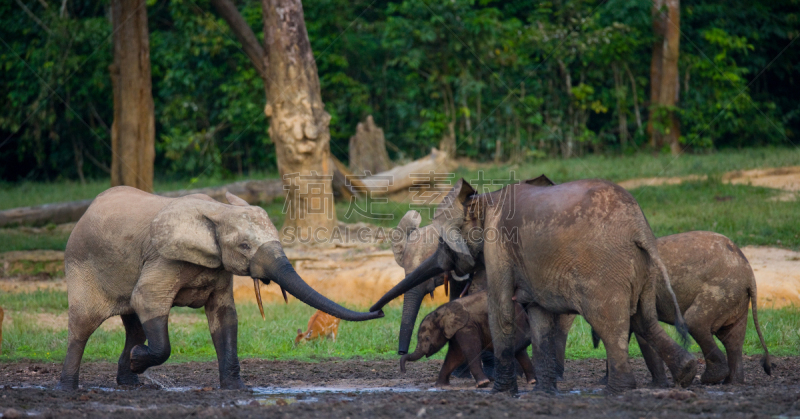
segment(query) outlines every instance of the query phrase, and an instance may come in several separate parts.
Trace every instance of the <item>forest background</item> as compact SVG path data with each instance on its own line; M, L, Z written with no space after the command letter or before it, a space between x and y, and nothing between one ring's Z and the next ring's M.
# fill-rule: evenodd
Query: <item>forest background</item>
M309 37L319 73L323 101L330 115L331 153L344 162L348 159L348 142L358 123L371 114L384 131L390 158L401 161L424 156L446 136L455 137L458 157L507 162L595 154L632 154L638 151L669 152L669 145L652 145L647 128L660 129L660 111L674 111L679 120L681 151L702 153L717 149L800 144L800 48L798 44L800 5L797 0L755 1L681 1L679 99L674 108L662 109L650 105L650 69L653 47L652 0L506 2L478 1L417 1L305 0L303 5ZM112 89L108 66L113 58L108 2L82 1L14 1L0 3L0 181L5 182L107 178L111 157ZM264 84L229 28L207 0L147 0L156 138L155 175L160 179L226 178L275 171L276 158L264 111ZM263 39L262 10L258 0L234 2L258 39ZM20 13L22 3L31 15Z

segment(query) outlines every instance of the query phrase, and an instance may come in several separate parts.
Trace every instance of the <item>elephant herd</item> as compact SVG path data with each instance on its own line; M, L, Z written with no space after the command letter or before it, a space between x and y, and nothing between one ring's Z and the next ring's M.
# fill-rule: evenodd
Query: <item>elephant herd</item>
M480 387L491 384L481 367L481 351L494 351L494 391L516 393L518 367L535 389L553 393L563 372L567 335L576 315L582 315L607 352L607 392L615 393L636 387L628 357L630 334L635 334L655 385L667 385L665 362L675 384L686 387L693 381L699 365L695 357L665 333L658 321L674 324L685 344L689 333L702 349L706 364L702 383L743 382L742 351L749 306L752 302L754 323L765 352L763 367L769 375L772 365L757 321L756 286L751 268L741 251L726 237L711 232L690 232L656 239L636 200L620 186L603 180L582 180L556 185L543 176L480 195L461 178L437 208L430 225L420 228L421 215L411 210L399 223L400 240L392 240L394 256L408 275L365 313L351 312L314 291L297 274L282 251L278 233L264 210L228 193L229 206L200 194L176 198L160 197L127 187L115 187L99 195L77 224L67 243L65 266L69 304L69 343L58 388L77 389L81 358L88 338L107 317L121 315L127 337L118 365L117 384L137 384L139 374L169 358L168 314L172 306L204 307L218 359L221 389L243 388L237 353L237 316L233 300L232 275L248 275L264 283L273 282L308 305L347 321L362 321L383 317L382 306L405 294L399 348L402 370L407 362L435 354L449 341L448 351L436 385L448 385L451 372L464 362ZM420 324L416 351L407 353L422 297L441 284L449 288L451 301L434 310ZM726 355L719 350L712 336L717 336L725 347ZM526 350L532 346L532 361Z

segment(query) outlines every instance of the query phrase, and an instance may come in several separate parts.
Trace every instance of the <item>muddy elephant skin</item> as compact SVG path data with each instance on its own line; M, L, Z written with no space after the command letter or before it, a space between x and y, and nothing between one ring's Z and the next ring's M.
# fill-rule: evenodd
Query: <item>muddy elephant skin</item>
M126 341L118 363L117 383L123 385L138 385L138 374L167 360L171 351L168 332L168 316L172 306L204 307L219 364L221 388L243 388L237 352L237 316L233 298L233 274L250 276L265 283L273 281L303 302L342 319L358 321L381 317L383 313L356 313L339 306L310 288L296 273L282 250L277 231L262 208L254 206L231 194L226 195L231 205L220 203L205 195L199 194L176 198L159 197L130 187L114 187L99 195L76 225L68 240L65 253L65 271L69 300L68 346L59 385L60 389L69 390L78 388L80 363L88 338L110 316L120 315L126 331Z
M401 371L405 373L405 362L416 361L424 356L429 357L436 353L449 342L447 354L435 385L440 386L449 385L449 378L454 369L466 361L472 374L476 381L476 387L484 387L489 385L490 381L481 368L481 351L486 350L493 350L488 316L487 293L482 291L444 304L426 316L420 325L418 333L417 348L413 353L402 356L400 362ZM530 343L529 327L527 315L519 304L515 304L515 320L518 328L521 332L517 334L514 348L515 356L520 364L528 382L533 384L535 377L532 363L526 350Z
M656 240L638 204L628 191L611 182L589 179L543 187L533 182L514 184L495 192L479 194L461 178L436 210L432 224L440 228L440 243L436 252L376 303L371 309L376 309L434 275L451 270L460 276L484 267L487 275L489 321L497 364L494 391L517 393L517 383L514 375L515 311L512 299L519 287L529 301L519 301L528 311L538 391L556 392L557 362L556 329L563 315L581 314L597 332L605 344L610 367L607 392L614 393L635 387L636 383L628 361L628 339L631 329L642 336L666 362L676 383L686 387L692 382L697 368L697 360L667 335L658 323L655 296L655 281L669 278L655 244ZM686 332L677 302L673 300L678 331Z
M745 383L742 359L749 307L752 303L754 325L765 353L761 363L765 373L771 374L772 363L758 320L756 283L751 266L739 248L729 238L716 233L704 231L694 231L657 238L658 250L668 270L671 284L691 335L701 348L706 362L705 370L701 377L701 382L709 384L721 382L739 384ZM672 325L675 321L674 313L670 308L668 291L662 282L657 282L656 292L658 319ZM652 349L645 345L642 352L653 377L654 384L663 386L666 382L663 363ZM714 340L715 335L725 347L726 355L721 352Z

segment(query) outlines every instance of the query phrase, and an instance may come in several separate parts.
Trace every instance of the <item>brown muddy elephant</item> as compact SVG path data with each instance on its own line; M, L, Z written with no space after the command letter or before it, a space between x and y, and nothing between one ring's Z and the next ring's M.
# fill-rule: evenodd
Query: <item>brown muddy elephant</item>
M137 374L166 361L170 354L168 316L172 306L204 307L218 360L221 387L227 389L244 388L237 353L237 317L233 296L233 274L250 276L265 283L274 282L306 304L345 320L360 321L381 317L383 312L357 313L341 307L310 288L297 274L283 252L277 231L265 211L231 194L226 195L231 205L220 203L205 195L198 194L175 198L160 197L129 187L114 187L100 194L77 223L68 240L65 255L65 270L69 299L68 347L59 385L61 389L77 389L80 364L87 340L102 322L111 316L120 315L126 331L126 341L118 363L117 382L123 386L139 383Z
M712 384L721 382L740 384L744 383L744 373L742 359L749 307L752 303L753 322L765 354L761 362L764 371L771 376L772 362L758 321L757 308L757 290L753 271L740 249L729 238L716 233L704 231L692 231L663 237L657 239L658 250L668 271L671 284L690 334L702 349L705 359L705 370L701 377L701 383ZM665 386L667 381L662 361L647 343L636 336L655 386ZM670 296L663 282L658 282L656 289L657 310L659 321L674 325L675 317L671 309ZM714 342L714 335L719 339L727 352L727 358Z
M631 330L643 337L667 363L675 382L685 387L691 383L697 369L697 360L667 335L658 323L655 296L655 280L668 281L668 275L658 253L653 234L637 202L628 192L616 184L601 180L583 180L550 186L523 183L510 185L491 193L479 194L461 178L436 210L432 224L440 228L440 243L436 252L377 302L371 309L377 309L433 276L452 270L461 277L484 266L487 273L490 327L497 361L494 391L517 392L513 357L515 338L514 305L512 300L518 287L531 300L519 302L528 308L538 389L555 393L557 372L555 330L563 315L581 314L597 332L606 345L609 367L608 392L612 393L635 387L636 383L628 361L628 337ZM677 303L673 298L677 328L686 337L686 328Z
M440 350L449 342L448 350L437 380L435 386L448 386L451 373L462 363L467 363L478 388L489 386L490 380L481 368L481 351L486 350L493 350L488 316L487 293L482 291L444 304L426 316L419 326L417 345L415 352L401 356L400 365L401 372L405 372L406 361L416 361L423 357L430 357ZM534 368L526 350L530 343L529 325L527 315L519 304L515 304L515 321L521 333L517 333L514 348L514 356L521 366L527 381L532 384L535 380Z

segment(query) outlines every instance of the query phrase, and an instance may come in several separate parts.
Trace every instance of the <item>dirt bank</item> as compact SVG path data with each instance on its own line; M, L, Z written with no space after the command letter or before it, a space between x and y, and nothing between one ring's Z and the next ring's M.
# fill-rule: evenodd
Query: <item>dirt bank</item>
M144 380L149 385L139 389L121 389L114 385L115 363L85 363L82 370L83 388L77 392L65 393L52 390L61 368L53 364L27 363L0 364L0 412L9 417L28 415L35 417L107 417L134 418L175 416L186 417L234 417L238 418L275 417L395 418L400 417L498 417L564 416L637 418L653 415L664 417L710 416L739 417L800 416L797 400L800 386L800 358L779 358L772 377L766 376L758 365L757 356L745 360L747 385L709 386L694 384L686 390L645 388L648 377L642 359L633 360L632 364L640 389L609 397L602 396L597 381L603 374L604 360L567 360L566 380L559 384L561 396L548 396L533 392L520 382L521 396L515 398L472 389L472 380L453 378L453 388L443 391L431 391L441 361L411 363L405 375L399 373L397 363L392 361L329 361L318 363L286 361L246 360L242 361L242 375L252 390L230 391L217 390L217 363L170 364L152 369ZM156 381L169 388L157 389Z

